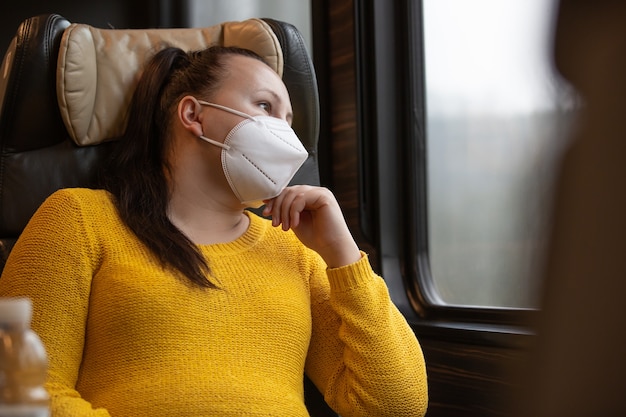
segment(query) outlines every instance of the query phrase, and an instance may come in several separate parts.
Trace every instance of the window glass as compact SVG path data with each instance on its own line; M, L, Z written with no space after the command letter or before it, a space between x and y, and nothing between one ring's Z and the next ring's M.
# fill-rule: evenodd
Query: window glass
M566 87L557 76L551 65L551 49L554 3L548 0L423 0L425 81L426 85L429 260L433 283L442 303L502 307L533 307L536 303L536 277L547 232L549 193L568 126L567 120L575 108Z
M236 21L256 17L262 18L267 17L291 23L301 32L309 51L312 51L311 38L311 11L310 0L213 0L209 1L203 0L189 0L188 5L190 26L195 27L211 26L226 21Z

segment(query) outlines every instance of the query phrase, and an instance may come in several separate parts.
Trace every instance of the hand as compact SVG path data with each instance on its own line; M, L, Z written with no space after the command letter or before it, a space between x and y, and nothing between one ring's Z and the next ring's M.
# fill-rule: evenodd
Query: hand
M271 215L273 226L277 227L282 224L283 230L292 230L303 244L319 253L325 261L328 267L334 268L350 264L360 259L361 255L359 249L350 232L344 219L343 214L332 192L326 188L303 185L296 185L284 189L279 196L265 202L266 206L263 211L264 216Z

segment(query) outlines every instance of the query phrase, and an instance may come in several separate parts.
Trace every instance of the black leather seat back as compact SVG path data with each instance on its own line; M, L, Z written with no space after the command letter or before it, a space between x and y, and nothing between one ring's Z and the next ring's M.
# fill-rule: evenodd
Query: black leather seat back
M0 246L1 252L0 271L15 241L34 212L46 197L58 189L69 187L89 187L93 185L99 165L111 148L110 143L78 147L70 138L61 117L57 100L56 77L59 48L62 36L70 22L55 13L29 18L21 24L4 57L0 87ZM264 19L279 40L284 59L283 78L291 97L294 114L293 128L309 152L309 157L291 183L319 184L317 157L317 146L319 127L319 104L315 72L300 32L290 24L271 19Z
M29 220L41 203L57 189L71 187L90 187L94 185L99 167L111 149L112 141L90 146L77 146L68 133L62 120L57 99L57 67L59 48L65 30L71 23L55 13L27 18L19 27L4 57L0 87L0 207L0 273L12 247ZM299 31L290 24L271 19L263 19L270 27L279 41L283 56L283 79L290 94L294 114L293 127L309 153L309 158L295 176L291 183L319 185L317 150L319 127L319 103L316 78L312 62ZM305 378L305 394L307 405L312 416L334 416L308 378Z

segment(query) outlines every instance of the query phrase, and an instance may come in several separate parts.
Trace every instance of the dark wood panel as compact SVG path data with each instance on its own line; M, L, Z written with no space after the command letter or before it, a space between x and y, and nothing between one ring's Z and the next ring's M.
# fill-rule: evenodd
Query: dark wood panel
M455 417L460 416L469 417L506 416L509 410L514 380L513 373L517 362L521 357L520 351L504 348L485 346L478 346L420 338L426 360L429 383L429 402L428 417Z
M359 246L370 255L370 259L375 269L379 268L376 247L361 232L359 206L359 169L358 116L355 33L354 4L352 0L331 1L328 7L328 57L330 64L327 90L328 108L324 114L329 118L332 159L332 186L342 208L345 216Z
M368 251L376 269L377 249L360 230L359 183L359 160L358 91L356 67L355 12L354 0L334 0L326 3L325 27L328 35L323 55L315 57L318 62L330 63L324 74L321 93L323 100L322 116L328 128L321 140L330 142L331 176L328 180L340 203L354 235L361 248ZM506 415L506 410L510 403L507 397L511 391L511 370L520 357L521 350L493 345L453 339L445 337L446 329L441 331L419 336L425 356L429 378L429 389L430 403L427 417L500 417Z

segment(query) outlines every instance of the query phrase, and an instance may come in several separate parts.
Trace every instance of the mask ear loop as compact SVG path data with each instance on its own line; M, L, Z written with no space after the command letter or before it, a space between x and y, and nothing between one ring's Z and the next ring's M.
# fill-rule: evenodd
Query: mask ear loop
M255 118L247 114L228 107L217 104L212 103L202 100L197 100L199 104L219 109L239 116L243 118L255 121ZM199 138L209 143L220 147L226 150L230 150L230 146L220 142L213 140L202 135L200 135Z
M255 118L247 114L228 107L217 104L207 102L203 100L198 100L199 104L207 106L216 108L239 116L246 119L255 120Z
M203 135L200 135L199 138L209 143L222 148L222 149L229 150L230 146L218 141L209 138ZM216 107L227 111L232 110L227 108L223 108L224 106L215 105L211 103L207 102L203 100L197 100L199 104L208 106L212 107ZM244 117L248 117L250 116L244 115L242 116ZM233 112L240 113L234 110L233 110Z
M225 144L209 138L202 135L200 135L199 138L209 143L222 148L226 150L230 150L230 146Z

